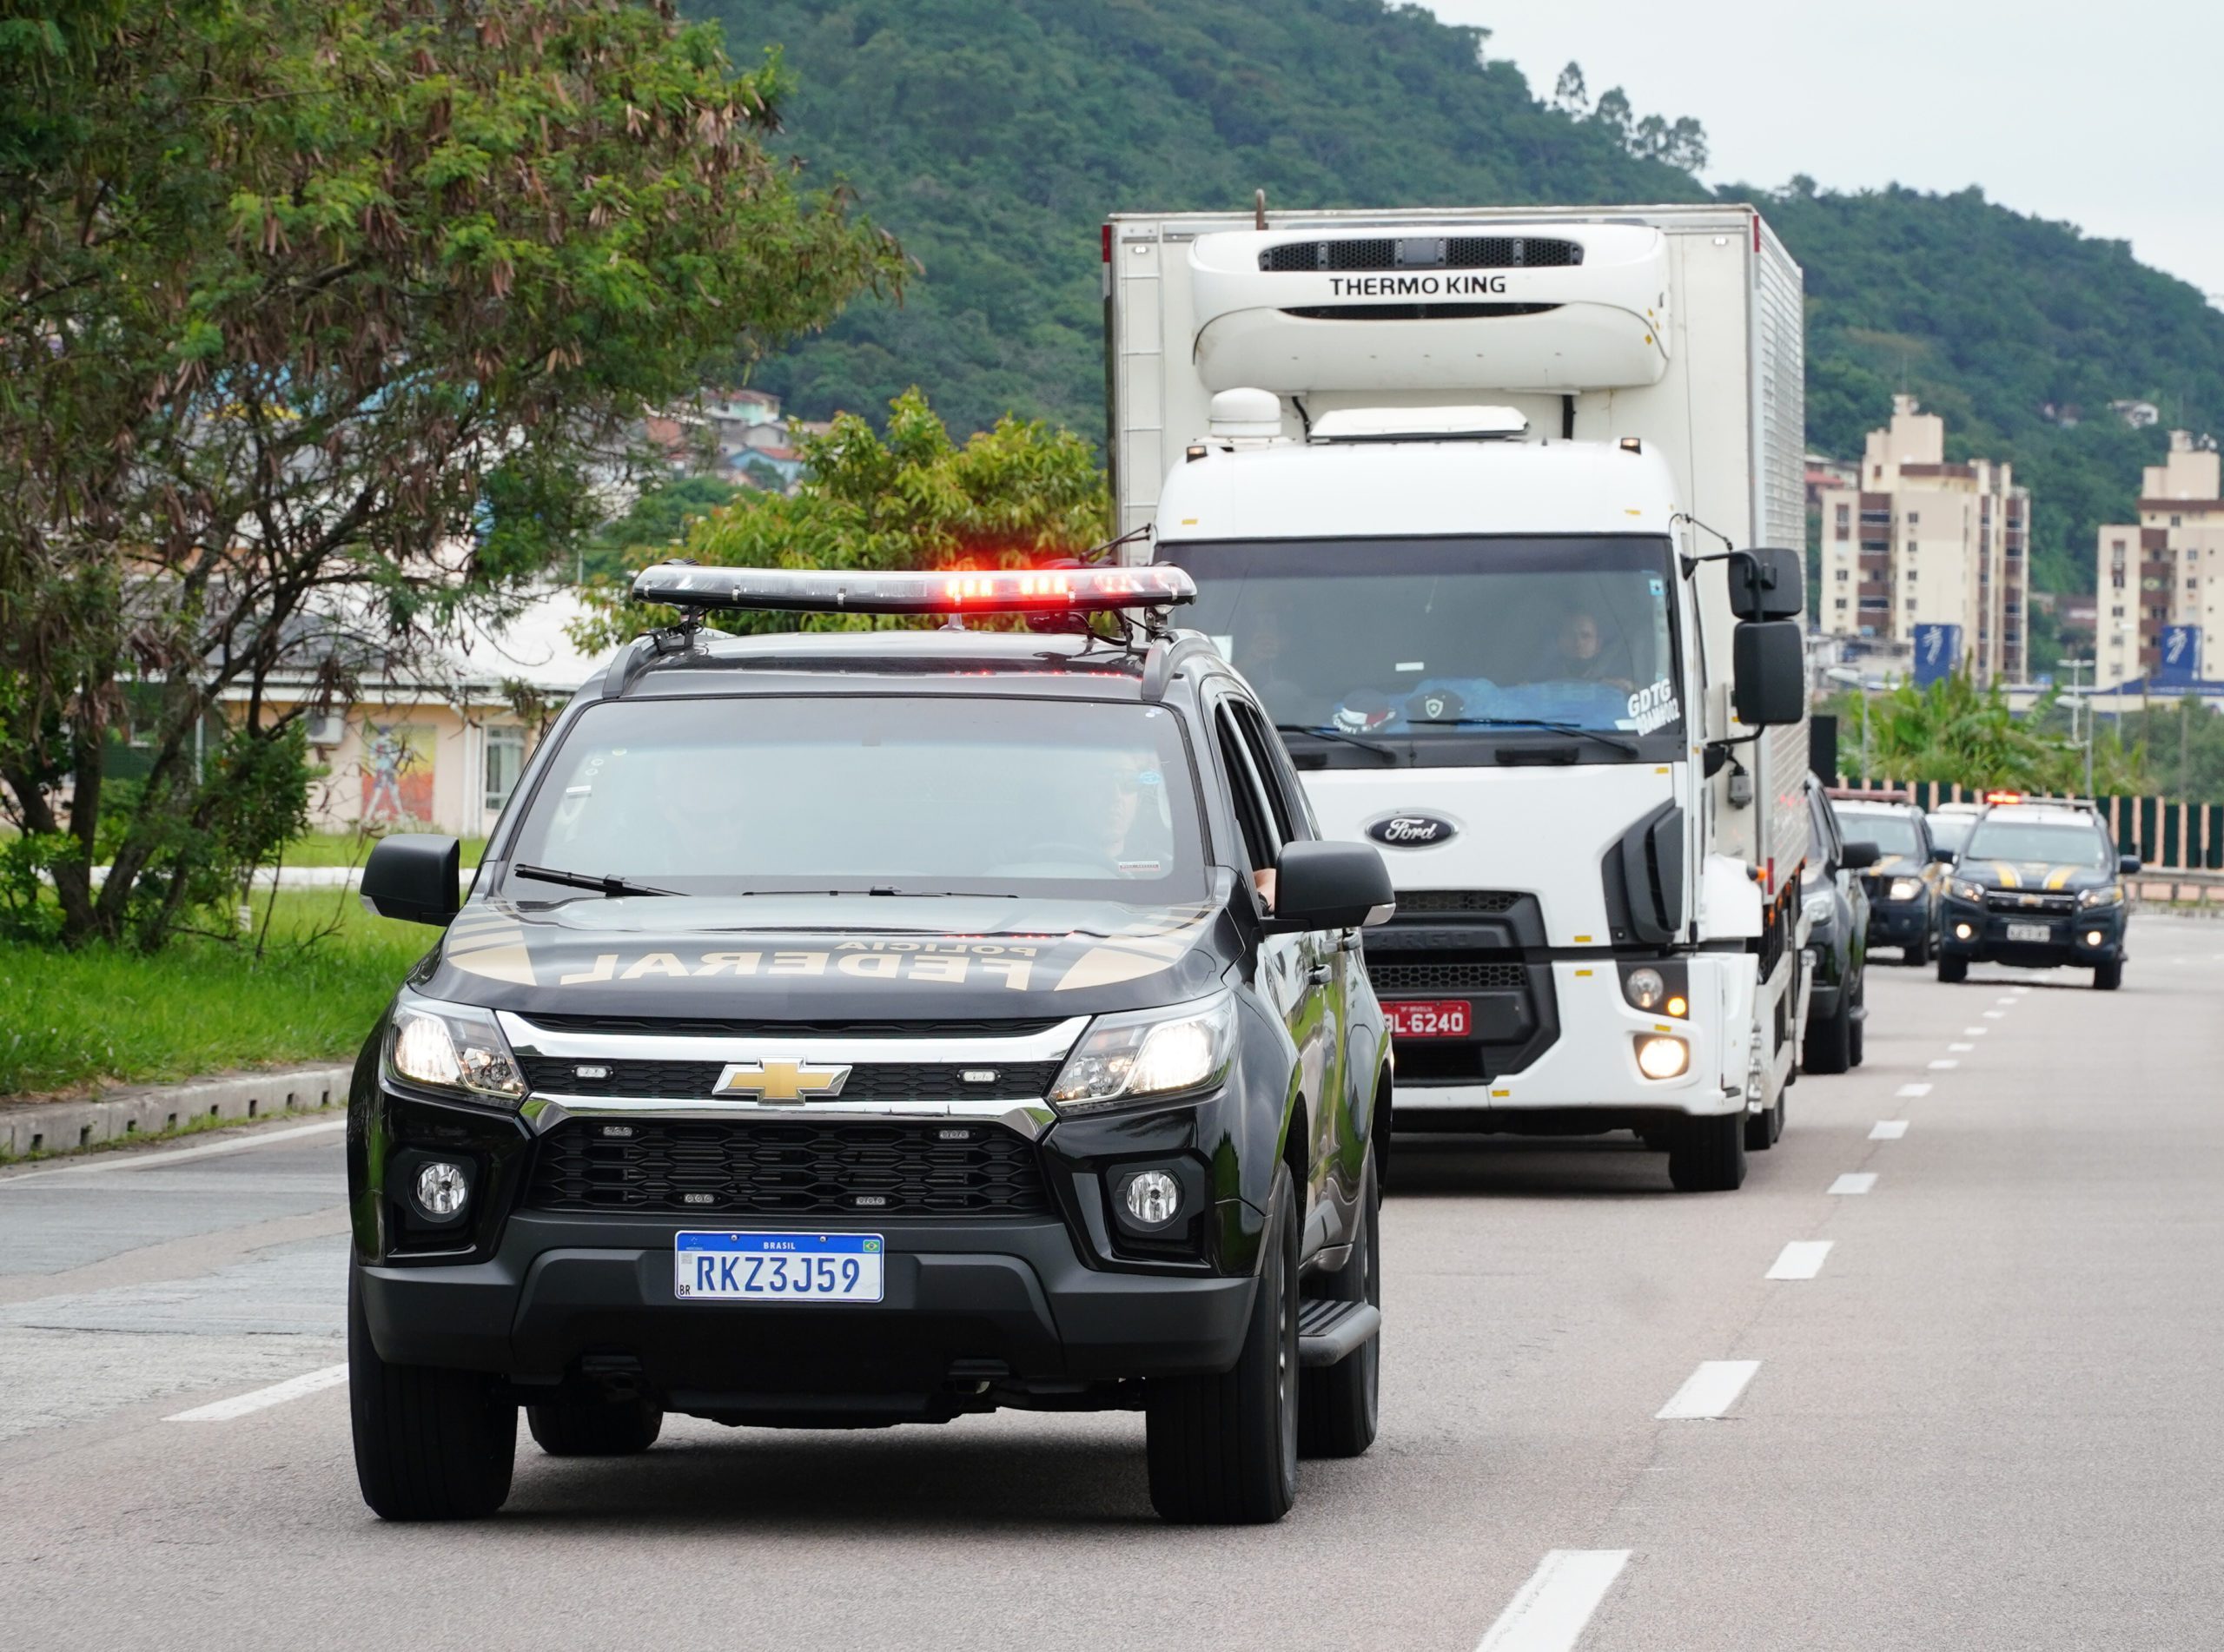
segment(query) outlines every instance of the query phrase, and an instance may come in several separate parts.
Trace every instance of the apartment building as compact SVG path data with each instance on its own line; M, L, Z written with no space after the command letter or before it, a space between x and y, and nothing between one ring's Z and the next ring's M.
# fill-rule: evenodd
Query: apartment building
M1921 411L1913 396L1899 395L1888 427L1870 432L1856 481L1815 490L1822 534L1822 586L1810 606L1818 628L1845 641L1850 652L1905 655L1921 626L1958 626L1960 662L1980 683L2022 681L2026 673L2029 493L2014 482L2011 466L1980 459L1953 465L1945 461L1943 420Z
M2095 678L2103 689L2137 680L2158 687L2224 674L2224 486L2220 486L2220 456L2212 443L2174 430L2164 465L2143 468L2137 525L2102 525L2097 532Z

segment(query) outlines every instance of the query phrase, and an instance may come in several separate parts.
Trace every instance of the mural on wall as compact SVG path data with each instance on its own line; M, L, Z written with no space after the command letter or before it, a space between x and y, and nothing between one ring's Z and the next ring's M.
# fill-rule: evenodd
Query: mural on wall
M365 726L363 737L361 822L394 824L429 823L434 817L434 730L415 725Z

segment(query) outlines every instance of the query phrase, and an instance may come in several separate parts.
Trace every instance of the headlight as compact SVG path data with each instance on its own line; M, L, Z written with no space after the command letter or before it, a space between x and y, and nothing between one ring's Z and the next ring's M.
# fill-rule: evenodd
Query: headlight
M1222 994L1212 999L1165 1008L1098 1016L1071 1053L1049 1092L1049 1099L1062 1113L1085 1112L1125 1101L1199 1090L1218 1082L1229 1067L1234 1046L1235 1013L1233 995Z
M2109 885L2089 889L2081 892L2078 896L2078 905L2086 908L2108 907L2121 903L2124 897L2121 886Z
M1905 902L1918 898L1921 891L1921 885L1918 880L1912 878L1896 878L1890 883L1888 898L1896 902Z
M1950 893L1956 898L1969 902L1982 904L1985 897L1985 888L1976 882L1965 880L1956 880L1949 886Z
M521 1075L492 1012L482 1008L407 996L394 1008L387 1047L387 1067L391 1075L418 1086L516 1107L526 1094Z
M1625 995L1629 1002L1638 1008L1651 1010L1660 1005L1666 995L1665 983L1659 971L1647 967L1632 970L1624 981Z
M1819 927L1830 922L1835 913L1835 893L1828 889L1805 895L1803 904L1804 913L1810 926Z

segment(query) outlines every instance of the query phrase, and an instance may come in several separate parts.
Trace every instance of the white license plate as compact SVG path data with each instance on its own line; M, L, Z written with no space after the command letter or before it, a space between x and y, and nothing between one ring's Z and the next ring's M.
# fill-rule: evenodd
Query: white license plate
M2010 942L2047 942L2054 937L2051 925L2041 922L2010 922L2006 925L2006 939Z
M884 1292L884 1246L882 1235L784 1233L736 1232L685 1232L676 1235L675 1293L680 1299L780 1303L804 1301L880 1302Z

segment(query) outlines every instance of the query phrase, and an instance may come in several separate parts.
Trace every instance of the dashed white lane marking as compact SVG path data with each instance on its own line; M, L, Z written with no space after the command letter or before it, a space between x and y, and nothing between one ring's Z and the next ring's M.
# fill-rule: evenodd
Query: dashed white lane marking
M1961 1053L1971 1053L1975 1047L1973 1044L1967 1042L1952 1042L1947 1047L1949 1052Z
M2004 1012L1996 1009L1982 1012L1987 1019L2004 1019Z
M1839 1175L1827 1190L1829 1193L1836 1195L1863 1195L1870 1192L1877 1180L1876 1173L1846 1173Z
M1964 1028L1964 1036L1981 1036L1988 1034L1990 1029L1982 1026L1971 1026Z
M1705 1419L1718 1418L1735 1403L1760 1366L1759 1360L1703 1361L1668 1403L1656 1415L1656 1420Z
M1476 1652L1570 1652L1628 1561L1631 1550L1552 1550L1479 1642Z
M2033 989L2030 986L2020 984L2011 988L2011 993L2017 996L2028 995Z
M1902 1086L1896 1093L1897 1097L1906 1099L1919 1099L1930 1094L1934 1087L1929 1082L1910 1082Z
M1957 1067L1959 1064L1957 1060L1951 1058L1939 1058L1928 1062L1928 1067L1934 1070L1950 1070Z
M167 1167L182 1162L286 1143L345 1130L347 1120L339 1119L280 1130L261 1132L238 1140L176 1150L154 1150L128 1153L103 1153L94 1160L37 1170L0 1179L0 1188L36 1179L51 1176L95 1174Z
M347 1383L349 1367L343 1363L300 1375L256 1391L171 1415L163 1420L180 1423L217 1422L227 1421Z
M1998 1005L2004 1007L2014 1007L2018 1000L2012 996L2002 996L1996 1001Z
M1868 1139L1874 1140L1898 1140L1905 1136L1910 1122L1903 1120L1878 1120L1873 1127Z
M1811 1280L1817 1276L1833 1244L1830 1239L1788 1242L1764 1278L1772 1280Z

